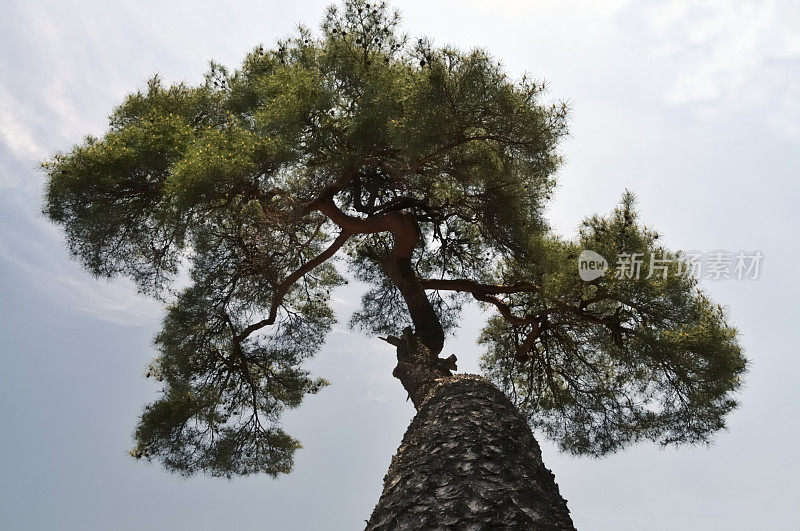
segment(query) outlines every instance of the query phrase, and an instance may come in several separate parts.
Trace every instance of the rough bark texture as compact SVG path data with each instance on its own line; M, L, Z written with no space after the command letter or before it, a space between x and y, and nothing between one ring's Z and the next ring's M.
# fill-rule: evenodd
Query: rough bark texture
M561 496L553 475L543 464L540 449L528 426L510 400L494 385L482 377L473 375L439 376L423 385L415 379L416 391L423 390L423 396L412 397L418 410L407 431L384 480L384 491L367 524L366 530L446 529L493 530L499 529L575 530L565 501ZM403 338L391 338L398 345L398 368L408 362L407 355L400 352L409 340L406 332Z
M456 358L454 354L444 359L438 357L438 350L434 352L427 347L423 339L413 332L408 326L404 331L402 337L391 336L383 339L397 347L397 365L393 371L393 376L398 378L408 393L414 405L418 409L427 395L431 387L441 378L452 376L450 372L456 370Z

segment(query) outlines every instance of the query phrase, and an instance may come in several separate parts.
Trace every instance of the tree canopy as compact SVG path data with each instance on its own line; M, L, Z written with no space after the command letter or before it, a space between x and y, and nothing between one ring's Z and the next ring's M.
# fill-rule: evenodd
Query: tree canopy
M168 84L156 76L112 111L104 137L90 138L44 163L47 179L44 213L64 229L71 254L97 277L127 276L143 292L168 302L163 328L154 340L158 353L146 374L164 383L160 397L145 408L135 432L134 457L156 458L172 471L221 475L289 472L298 442L280 428L281 413L327 385L302 367L320 348L335 319L329 303L332 290L345 282L341 267L371 286L349 324L372 334L397 334L408 325L431 351L438 355L464 304L472 299L497 311L481 334L483 370L519 405L532 422L570 452L600 455L642 438L667 443L706 441L723 426L746 363L725 313L698 290L695 279L674 274L622 279L608 274L586 283L577 276L576 257L585 248L610 258L620 252L641 253L646 264L653 254L668 252L638 219L630 193L609 217L588 217L575 241L559 237L542 217L561 161L557 144L566 133L567 105L547 102L544 83L525 77L514 79L486 51L437 47L429 39L411 40L398 29L399 15L382 3L346 0L342 7L329 7L318 33L305 28L271 48L255 47L235 71L213 63L202 84ZM174 289L179 272L188 271L189 287Z

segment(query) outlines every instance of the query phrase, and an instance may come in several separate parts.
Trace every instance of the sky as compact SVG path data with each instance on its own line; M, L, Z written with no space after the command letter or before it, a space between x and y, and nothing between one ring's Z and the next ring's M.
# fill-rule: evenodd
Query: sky
M0 517L0 527L14 530L263 529L361 529L380 495L383 477L414 411L399 383L390 376L395 358L389 345L345 328L363 287L353 283L334 292L339 322L310 368L334 383L285 417L286 430L303 442L292 475L227 480L204 477L181 478L127 456L134 424L144 404L157 397L157 384L143 377L163 312L160 304L141 298L126 280L97 281L69 260L61 234L40 215L43 176L37 164L58 150L67 150L87 134L102 135L110 109L157 72L167 81L199 83L211 58L232 68L257 44L271 45L301 23L316 28L328 1L92 1L3 0L0 21ZM800 436L797 340L800 250L795 236L800 192L800 3L704 0L571 2L539 1L399 1L406 32L463 48L486 47L517 77L526 72L549 83L549 98L570 103L570 136L561 145L565 161L548 217L559 234L573 236L582 217L610 211L627 188L637 195L643 220L661 233L668 248L761 252L764 258L758 279L702 281L709 295L726 306L752 364L727 430L708 446L661 449L646 442L602 459L568 457L540 435L546 465L553 470L579 530L797 530L800 512L796 442ZM460 370L476 373L479 349L474 342L487 315L470 306L457 336L446 343L444 354L457 353Z

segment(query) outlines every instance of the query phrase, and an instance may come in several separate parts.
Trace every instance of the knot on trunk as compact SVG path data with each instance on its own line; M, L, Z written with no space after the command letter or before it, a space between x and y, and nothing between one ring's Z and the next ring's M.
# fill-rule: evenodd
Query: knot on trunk
M391 336L382 339L393 345L397 348L397 358L398 362L392 374L401 381L414 405L418 410L428 392L438 379L450 377L456 369L456 356L452 354L446 358L440 358L430 350L414 332L411 327L405 327L401 337Z

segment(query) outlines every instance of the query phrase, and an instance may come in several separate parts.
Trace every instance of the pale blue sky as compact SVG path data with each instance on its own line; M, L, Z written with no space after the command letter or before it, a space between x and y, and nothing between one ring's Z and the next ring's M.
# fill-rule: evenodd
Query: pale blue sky
M311 368L334 384L287 416L287 429L304 442L291 477L218 480L201 477L182 479L127 457L131 434L139 409L156 395L156 386L143 376L162 307L138 297L125 281L96 282L68 260L59 232L38 215L42 178L36 163L57 149L65 150L88 133L102 134L109 110L156 71L169 81L199 82L210 58L234 68L249 48L287 35L298 21L316 27L326 1L269 2L148 1L132 2L3 0L0 22L0 474L0 528L17 530L252 529L360 529L380 494L383 475L414 411L392 374L392 351L385 343L337 327ZM753 365L731 423L712 446L663 450L644 444L602 460L567 457L543 440L544 461L553 469L579 530L796 530L800 524L800 467L795 450L800 433L796 329L800 252L797 246L800 152L800 5L790 1L557 2L399 1L408 32L464 47L485 46L518 75L525 71L549 81L551 95L572 103L571 136L562 145L566 161L549 217L561 234L573 234L581 217L611 209L626 187L638 194L643 220L663 233L668 246L685 249L761 251L765 257L759 280L704 282L708 291L729 309ZM477 348L472 345L484 317L474 307L466 314L461 334L444 348L458 355L461 369L476 371ZM336 309L343 324L358 298L358 285L336 292Z

